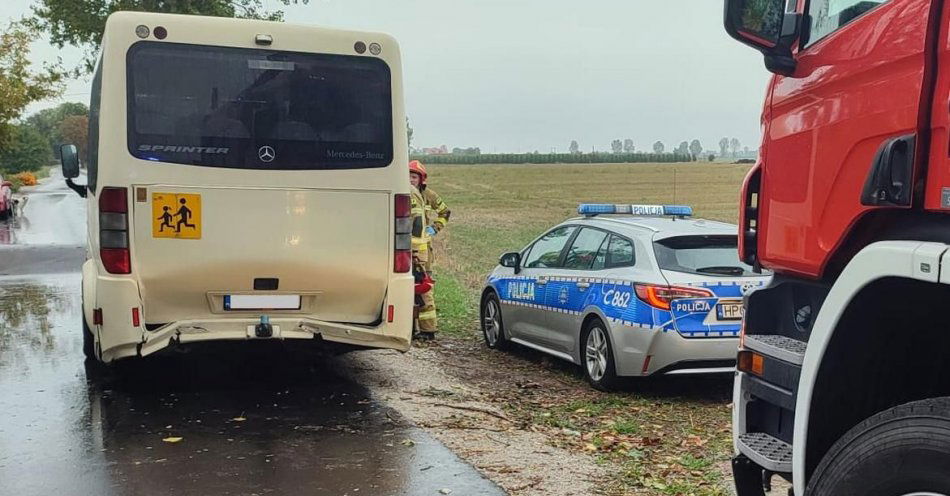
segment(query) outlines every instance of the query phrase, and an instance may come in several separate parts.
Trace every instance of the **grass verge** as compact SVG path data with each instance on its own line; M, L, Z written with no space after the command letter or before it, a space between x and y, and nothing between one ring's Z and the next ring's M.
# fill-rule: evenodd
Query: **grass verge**
M661 204L676 203L691 205L698 217L735 223L739 188L749 165L693 163L689 164L592 164L435 166L430 169L431 184L453 211L449 227L436 238L436 303L444 333L472 339L478 334L478 298L488 272L495 266L501 253L520 249L554 224L576 215L577 204L584 202ZM591 391L568 366L532 356L514 357L503 366L507 375L493 384L511 383L511 367L523 368L522 384L507 391L497 387L493 391L511 415L525 421L529 429L543 431L559 446L591 454L616 469L617 477L603 487L609 494L725 496L731 445L728 379L642 380L623 393L605 394ZM544 375L569 388L558 392L530 388L530 380ZM502 355L487 353L478 361L509 360Z

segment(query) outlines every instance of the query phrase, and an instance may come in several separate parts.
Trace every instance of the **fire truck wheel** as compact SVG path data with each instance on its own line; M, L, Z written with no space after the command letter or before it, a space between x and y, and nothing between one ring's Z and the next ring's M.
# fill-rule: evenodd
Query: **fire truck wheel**
M950 396L907 403L876 414L853 428L837 441L824 457L810 480L805 494L809 496L831 496L850 495L877 496L950 495Z

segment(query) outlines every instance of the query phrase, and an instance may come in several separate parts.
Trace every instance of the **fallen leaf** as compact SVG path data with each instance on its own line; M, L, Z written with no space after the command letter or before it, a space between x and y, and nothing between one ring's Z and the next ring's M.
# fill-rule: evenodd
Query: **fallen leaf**
M402 441L401 441L400 445L401 444L408 447L411 447L415 445L414 441L410 439L406 439Z
M444 488L439 490L439 493L443 495L448 495L452 493L452 490L447 488Z
M181 437L168 437L163 439L163 442L170 443L177 443L183 440L183 438Z
M694 435L690 435L686 437L683 443L684 446L692 446L701 447L705 445L706 441L699 436Z

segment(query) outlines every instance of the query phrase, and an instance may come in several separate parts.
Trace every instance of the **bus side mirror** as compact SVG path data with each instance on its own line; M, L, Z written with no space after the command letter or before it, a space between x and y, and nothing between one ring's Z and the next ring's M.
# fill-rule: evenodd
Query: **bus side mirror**
M517 252L510 252L502 255L500 258L499 264L504 267L510 268L514 268L516 273L520 272L521 255Z
M71 144L70 144L60 146L61 157L61 161L63 176L68 179L73 179L79 176L80 170L78 151L76 146Z
M797 65L791 47L801 34L802 15L794 12L786 12L786 0L725 0L724 26L728 34L734 39L763 53L766 67L771 72L786 76L792 76Z
M80 170L78 151L75 145L69 144L60 146L62 172L67 186L74 191L81 197L85 198L87 194L87 187L82 185L75 184L72 180L79 176Z

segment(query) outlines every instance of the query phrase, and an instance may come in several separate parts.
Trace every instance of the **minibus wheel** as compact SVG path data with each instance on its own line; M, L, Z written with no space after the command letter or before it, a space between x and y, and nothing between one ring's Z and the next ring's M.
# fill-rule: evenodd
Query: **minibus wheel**
M93 334L87 323L87 322L83 311L82 321L83 327L82 334L83 332L83 353L86 359L90 361L94 361L97 360L95 353L95 343Z

